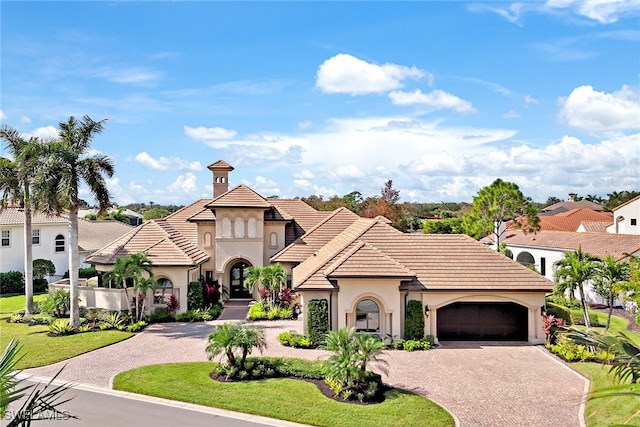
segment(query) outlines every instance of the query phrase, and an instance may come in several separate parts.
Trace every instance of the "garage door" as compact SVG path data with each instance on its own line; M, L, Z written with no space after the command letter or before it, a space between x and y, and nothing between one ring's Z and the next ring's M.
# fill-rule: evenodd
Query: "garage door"
M480 303L460 302L448 305L437 310L437 335L439 340L494 340L517 341L527 341L528 319L527 308L516 303Z

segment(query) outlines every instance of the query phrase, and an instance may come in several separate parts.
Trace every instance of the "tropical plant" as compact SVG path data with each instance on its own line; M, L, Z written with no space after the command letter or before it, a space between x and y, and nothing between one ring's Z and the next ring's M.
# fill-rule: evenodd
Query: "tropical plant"
M267 301L262 301L272 305L279 306L279 295L281 291L286 285L287 272L280 263L276 263L263 267L251 267L247 269L247 275L244 282L244 287L250 292L252 292L256 286L260 290L264 290L268 291L268 296Z
M71 303L70 298L70 292L60 289L53 290L50 290L46 297L40 302L40 311L59 318L64 317L69 308Z
M76 419L78 418L58 408L73 398L63 399L63 394L71 385L67 383L56 386L52 385L59 375L62 369L42 388L37 384L29 385L24 384L25 379L17 377L20 372L15 370L16 364L23 358L19 354L21 348L17 340L12 339L9 343L0 357L0 419L4 419L11 404L26 396L25 401L19 409L12 412L11 420L6 427L30 426L32 421L42 419L45 414L50 417L57 416Z
M32 209L37 207L38 197L34 197L31 190L33 179L40 164L39 160L41 144L37 137L32 137L28 140L24 139L17 130L4 124L0 129L0 139L4 140L6 149L13 158L13 160L0 156L0 192L1 196L0 207L6 207L8 203L17 204L23 208L24 218L23 234L24 238L24 274L25 278L26 314L34 313L33 292L33 269L32 262L33 258L32 241Z
M227 361L227 366L233 368L240 370L244 370L247 356L256 348L263 352L267 345L264 330L252 327L239 323L225 323L215 328L208 338L208 343L206 350L209 360L213 360L220 355L224 355Z
M111 177L114 172L114 163L108 156L101 154L90 155L92 141L96 135L102 132L105 120L96 122L86 115L79 121L72 116L67 121L59 124L58 140L46 145L46 153L33 182L34 197L45 212L58 214L64 212L69 217L69 232L68 247L71 299L70 322L73 327L79 326L78 231L78 213L81 203L79 188L84 182L97 201L102 212L108 207L110 197L104 176Z
M70 324L68 319L57 319L49 325L49 332L56 335L67 335L73 333L73 328Z
M620 385L598 391L593 397L607 397L623 395L631 395L640 397L640 346L632 341L627 334L621 331L614 335L590 330L582 330L575 328L571 328L567 336L576 343L605 351L614 357L607 362L610 366L609 371L620 384Z
M125 290L125 295L128 302L132 301L129 296L127 288L131 285L135 289L141 280L153 278L153 274L151 260L143 253L137 253L117 259L112 270L108 271L103 277L105 281ZM129 314L133 316L130 304L128 306ZM136 295L136 311L138 305ZM145 279L144 275L148 276ZM138 318L137 313L135 318Z
M622 283L627 281L631 276L631 268L629 263L625 262L617 262L613 255L608 255L598 263L595 269L593 278L595 292L607 301L609 307L605 330L609 330L611 319L615 299L623 289Z
M153 277L143 278L145 277L138 277L134 284L134 290L136 293L136 321L140 321L145 314L145 306L149 291L155 292L157 284Z
M597 267L599 259L584 252L579 248L578 250L565 253L563 258L553 264L556 268L555 277L556 286L553 292L564 295L568 290L572 296L577 288L579 292L581 306L586 328L590 329L590 323L584 290L584 283L592 278Z

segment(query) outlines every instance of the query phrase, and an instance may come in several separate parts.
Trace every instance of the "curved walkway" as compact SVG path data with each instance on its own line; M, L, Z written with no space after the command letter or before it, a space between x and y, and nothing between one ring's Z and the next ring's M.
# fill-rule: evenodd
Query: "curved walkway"
M391 385L415 391L442 405L454 415L462 426L546 426L550 423L567 427L581 426L581 405L588 381L539 347L522 344L496 343L443 343L438 349L424 352L389 351L386 358L389 363L389 374L385 381ZM218 321L203 323L172 323L152 325L143 332L129 339L53 365L25 370L28 374L49 377L54 375L62 366L67 365L59 378L81 383L110 387L113 376L124 371L146 365L175 362L206 361L205 346L207 337L213 326L222 322ZM323 357L326 353L320 350L303 350L284 347L277 340L277 335L283 330L295 330L301 333L302 321L256 322L265 329L268 345L265 355L295 357L311 359Z

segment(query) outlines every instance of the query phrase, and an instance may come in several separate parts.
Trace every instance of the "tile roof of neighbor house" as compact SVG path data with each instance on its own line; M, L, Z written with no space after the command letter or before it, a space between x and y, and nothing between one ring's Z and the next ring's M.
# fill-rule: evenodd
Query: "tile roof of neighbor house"
M583 228L584 232L605 233L607 232L606 229L612 222L592 221L582 221L578 229Z
M209 259L209 255L199 249L166 219L158 219L146 222L125 235L103 247L88 257L86 261L93 264L114 264L117 259L136 253L145 253L151 260L154 266L195 266Z
M565 201L556 203L541 209L541 212L544 212L548 215L552 215L574 209L579 209L584 208L593 210L597 211L601 211L604 209L599 204L586 200L581 200L579 201Z
M222 194L210 202L207 206L212 208L221 207L231 207L264 208L268 208L272 206L269 201L244 184L241 184Z
M613 223L613 216L611 212L600 212L585 208L580 208L578 209L574 209L551 216L540 216L540 222L541 230L562 231L577 231L580 224L584 221L596 221L604 223L605 227Z
M24 224L24 212L23 208L9 207L7 208L0 209L0 225L20 225ZM34 211L32 214L32 225L57 224L68 223L68 218L65 214L59 215L48 215L38 211Z
M78 221L78 245L80 250L89 251L94 251L121 237L131 231L134 227L119 221L91 221L80 219Z
M640 195L637 196L619 205L612 210L615 211L623 207L636 201L640 200Z
M502 241L510 246L529 247L534 247L572 251L582 247L583 251L595 256L602 257L608 255L612 255L618 260L626 258L628 254L635 254L640 251L640 235L629 235L605 233L581 233L575 232L541 231L535 234L530 233L526 234L519 230L512 230Z
M350 278L368 271L367 277L412 277L411 281L402 286L408 289L448 290L503 290L548 291L554 288L553 282L496 252L471 238L464 235L409 234L398 231L377 217L377 219L359 219L294 269L294 287L302 289L333 289L331 278L343 274ZM364 255L368 255L385 266L381 268L374 267ZM393 273L387 273L386 269L391 269ZM362 256L357 255L362 250ZM350 254L356 255L353 259Z

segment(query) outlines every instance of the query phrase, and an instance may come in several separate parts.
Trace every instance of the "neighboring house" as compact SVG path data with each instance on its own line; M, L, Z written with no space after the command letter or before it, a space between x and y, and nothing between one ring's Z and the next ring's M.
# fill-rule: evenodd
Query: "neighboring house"
M608 227L606 231L609 233L618 234L625 234L640 235L640 195L614 208L613 211L613 224Z
M264 266L272 262L281 262L291 274L292 287L300 294L303 314L311 299L326 299L330 307L330 323L333 330L345 325L386 336L403 336L404 308L408 300L421 300L426 320L425 333L434 335L438 339L482 339L521 340L536 343L544 343L541 312L545 294L553 288L552 282L463 235L418 235L402 233L390 226L387 218L363 219L342 207L332 212L319 212L298 199L266 199L243 184L229 190L228 175L234 168L221 160L208 166L213 173L213 199L201 199L164 218L147 222L92 254L87 261L103 271L110 270L118 258L142 252L152 260L154 275L161 285L154 297L154 307L164 306L164 300L172 293L179 298L181 312L187 309L187 287L189 282L203 279L216 281L230 299L244 299L254 297L242 287L247 268Z
M581 224L588 221L598 223L603 227L610 225L613 221L613 215L609 212L601 212L586 208L577 208L555 214L551 216L540 216L540 229L552 231L568 231L573 232L577 231Z
M55 216L46 215L40 212L33 212L32 217L32 243L33 259L46 259L52 261L56 269L56 274L48 279L52 281L61 278L69 268L68 241L68 219L65 215ZM24 211L19 208L8 208L0 210L0 272L15 271L24 272ZM130 226L121 223L109 221L102 224L79 220L79 266L84 267L89 266L83 261L90 253L117 237L131 230Z
M137 226L143 224L143 215L137 212L133 211L129 209L123 209L121 213L129 218L129 225L133 226ZM94 208L90 209L86 209L80 210L78 214L79 218L84 218L88 215L98 215L98 210ZM114 206L108 209L106 213L118 212L119 208Z
M603 207L598 204L587 200L573 201L575 200L571 200L564 202L559 202L541 209L539 215L542 216L556 215L560 213L576 209L589 209L595 211L603 211ZM569 196L575 196L574 194Z

